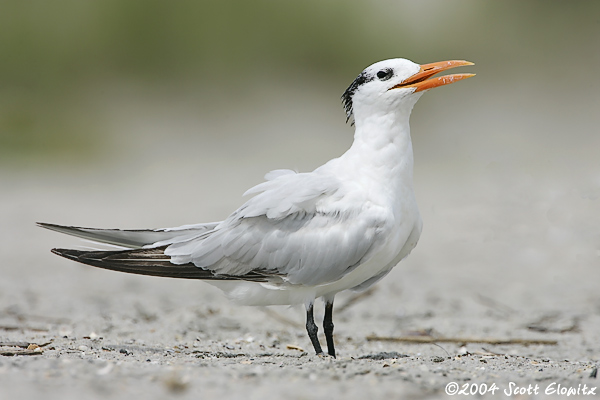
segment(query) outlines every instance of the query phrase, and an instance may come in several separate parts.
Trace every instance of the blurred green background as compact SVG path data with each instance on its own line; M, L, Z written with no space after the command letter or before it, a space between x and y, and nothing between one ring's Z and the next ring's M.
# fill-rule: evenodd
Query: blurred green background
M226 116L262 99L255 88L269 86L293 98L297 89L309 84L314 97L326 98L327 104L336 106L337 98L362 68L384 58L403 57L422 62L459 58L475 61L480 75L472 85L519 83L521 92L541 83L545 91L541 96L557 96L557 102L575 101L577 91L598 92L595 74L600 64L600 3L592 1L433 1L314 1L292 2L270 1L92 1L2 1L0 16L0 165L39 163L87 163L115 152L121 132L115 125L116 109L145 107L143 99L184 99L190 109ZM468 96L496 97L487 85L484 90L464 91L461 102ZM585 111L592 112L599 107L597 101ZM211 135L198 128L197 135ZM344 118L340 108L335 118Z

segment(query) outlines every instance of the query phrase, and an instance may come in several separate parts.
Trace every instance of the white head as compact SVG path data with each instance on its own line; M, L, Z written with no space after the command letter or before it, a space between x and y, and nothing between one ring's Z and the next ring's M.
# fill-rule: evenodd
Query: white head
M425 90L444 85L473 76L475 74L453 74L430 79L433 75L451 68L473 64L466 61L447 61L421 65L406 59L398 58L378 62L366 68L358 76L342 95L343 104L346 111L348 120L355 114L358 120L369 115L397 113L404 113L409 114L416 102Z

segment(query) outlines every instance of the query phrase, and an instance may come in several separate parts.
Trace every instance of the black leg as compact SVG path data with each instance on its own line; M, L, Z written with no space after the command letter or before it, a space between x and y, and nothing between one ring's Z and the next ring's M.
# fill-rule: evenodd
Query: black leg
M324 332L326 337L328 352L329 355L335 358L336 357L334 345L333 333L334 327L333 320L332 315L333 317L333 299L326 301L325 308L325 313L323 321Z
M308 335L312 343L317 355L323 354L323 352L317 336L318 328L314 321L313 310L313 304L311 303L306 306L307 314L306 323L306 327Z

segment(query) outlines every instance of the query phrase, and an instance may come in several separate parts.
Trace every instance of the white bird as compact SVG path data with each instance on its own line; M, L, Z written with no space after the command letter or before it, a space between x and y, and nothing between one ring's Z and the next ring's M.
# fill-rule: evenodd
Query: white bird
M344 154L307 173L299 173L289 170L274 170L265 176L266 181L244 193L255 195L223 221L154 230L115 230L71 227L40 223L42 227L98 242L121 246L125 250L109 251L85 251L53 248L55 254L92 266L137 274L207 280L224 291L229 298L244 305L285 305L304 304L306 308L306 330L317 354L323 354L317 335L318 330L313 317L313 303L318 297L325 301L324 329L329 355L335 357L332 314L334 295L345 290L362 291L380 280L414 248L421 234L422 224L413 189L413 154L409 124L411 110L424 91L473 76L473 74L455 74L433 78L435 74L456 67L473 64L466 61L447 61L421 65L399 58L377 62L362 71L341 97L348 119L354 118L355 132L353 145Z

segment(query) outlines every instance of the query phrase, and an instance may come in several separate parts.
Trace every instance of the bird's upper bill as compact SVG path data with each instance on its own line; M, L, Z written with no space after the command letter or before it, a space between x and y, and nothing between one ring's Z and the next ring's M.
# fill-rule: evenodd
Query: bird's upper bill
M463 66L474 65L474 63L462 60L452 60L420 65L420 71L407 79L401 83L394 86L389 89L406 88L416 88L415 92L418 92L449 84L474 76L475 74L468 73L444 75L439 77L431 78L434 75L440 72L453 68Z

